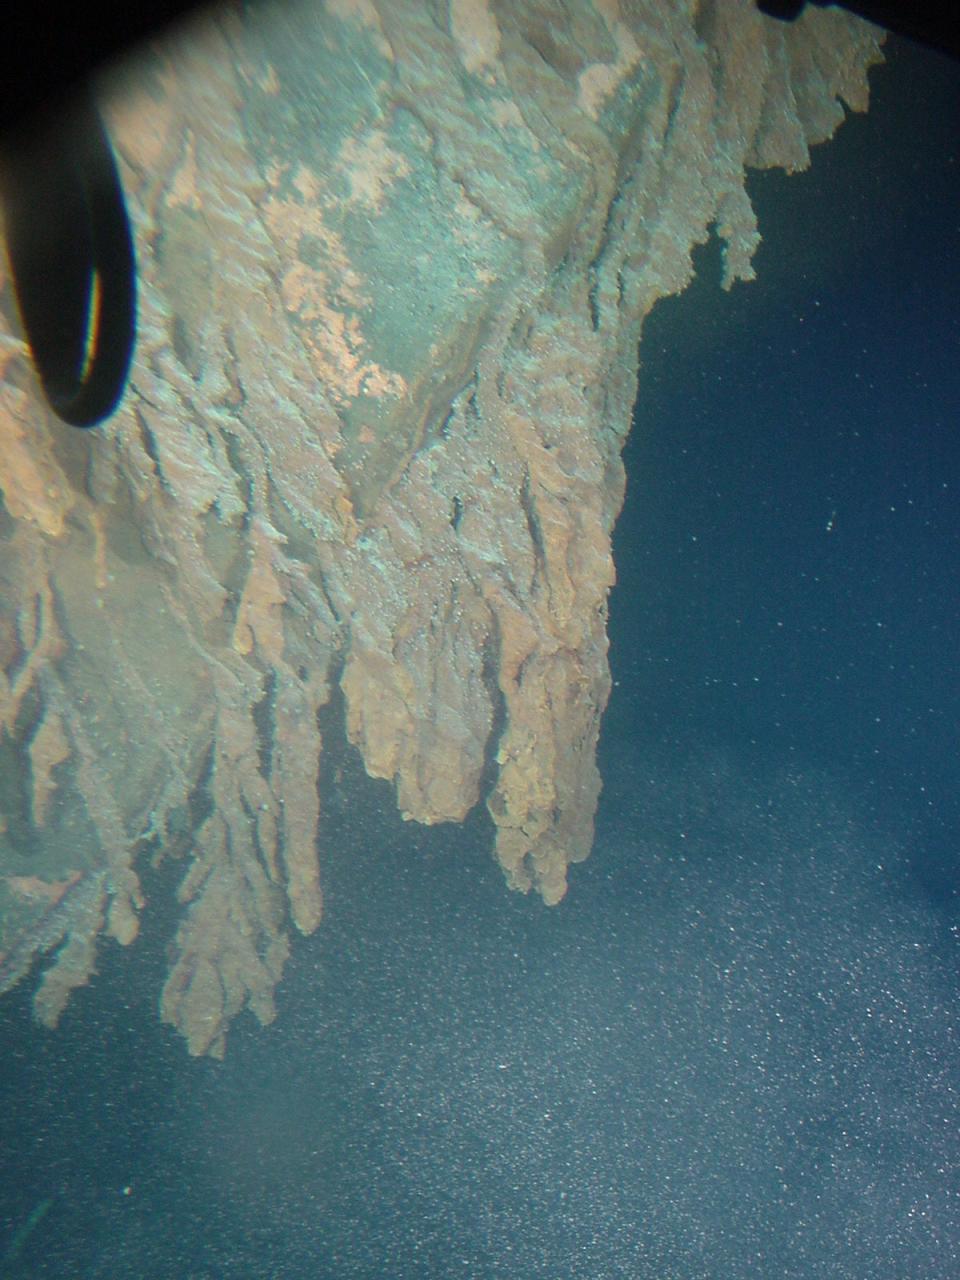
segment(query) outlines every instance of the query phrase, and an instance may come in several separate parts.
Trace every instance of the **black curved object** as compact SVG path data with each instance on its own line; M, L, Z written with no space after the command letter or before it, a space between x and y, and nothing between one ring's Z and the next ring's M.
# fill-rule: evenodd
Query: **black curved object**
M81 89L59 111L42 114L6 135L0 144L0 198L3 204L7 247L19 311L43 390L55 414L76 427L93 427L113 413L123 392L134 348L136 307L135 259L127 212L113 154L102 120L90 93Z
M126 4L113 0L73 0L68 17L35 0L5 0L3 7L3 40L0 44L0 129L12 128L33 121L38 113L69 99L70 95L105 65L158 32L209 3L215 7L217 0L138 0Z

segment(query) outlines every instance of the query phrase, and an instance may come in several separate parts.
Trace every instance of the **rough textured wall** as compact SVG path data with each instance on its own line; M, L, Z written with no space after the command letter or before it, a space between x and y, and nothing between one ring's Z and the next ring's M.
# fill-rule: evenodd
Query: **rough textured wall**
M292 926L309 934L321 921L318 709L340 680L350 734L372 775L392 779L403 814L420 822L459 821L482 797L497 827L496 854L509 884L556 904L567 888L567 866L588 856L599 785L594 748L610 687L605 629L611 531L624 494L620 452L634 403L640 324L656 300L689 282L692 250L714 224L725 243L726 281L749 277L758 234L744 186L745 165L804 167L810 146L867 103L866 68L879 57L875 30L836 11L814 11L789 28L761 17L747 0L700 4L627 0L319 0L244 17L234 11L158 46L105 86L104 109L121 161L142 271L138 349L129 392L116 419L94 433L73 432L50 418L37 394L8 295L0 361L0 991L51 953L34 997L37 1017L54 1025L73 988L90 978L101 933L130 944L145 906L137 872L149 858L182 856L181 915L161 1009L195 1053L222 1054L229 1020L245 1006L269 1022Z

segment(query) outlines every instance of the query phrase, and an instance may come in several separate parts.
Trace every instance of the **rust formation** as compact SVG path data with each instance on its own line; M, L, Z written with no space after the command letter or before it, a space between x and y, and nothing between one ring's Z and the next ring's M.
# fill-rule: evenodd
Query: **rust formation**
M801 169L850 108L864 111L880 33L839 11L810 11L789 27L761 16L748 0L688 3L331 0L219 16L157 45L104 81L101 98L129 202L141 272L138 345L128 393L113 421L91 433L71 433L51 417L38 393L6 289L0 367L0 991L14 986L44 957L34 996L37 1018L54 1026L73 989L91 979L98 946L134 943L145 904L140 875L148 860L181 857L180 917L160 1009L195 1054L223 1055L229 1022L245 1007L269 1023L293 928L309 934L321 924L323 831L317 784L322 745L317 716L339 680L349 736L372 776L392 780L403 816L423 823L458 822L482 799L496 824L496 855L509 885L557 904L566 891L568 867L589 855L600 783L594 752L609 691L605 602L614 578L610 535L624 495L621 452L636 395L641 324L656 301L690 282L692 249L714 230L724 244L725 284L749 279L759 234L744 182L748 166Z

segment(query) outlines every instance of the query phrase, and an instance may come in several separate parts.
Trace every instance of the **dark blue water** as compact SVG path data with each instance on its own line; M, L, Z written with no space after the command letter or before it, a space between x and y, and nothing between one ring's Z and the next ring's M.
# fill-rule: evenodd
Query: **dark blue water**
M960 1275L960 1173L957 963L960 488L960 77L947 63L903 54L875 78L872 114L849 122L804 176L759 175L752 185L764 234L756 284L720 294L716 249L702 251L697 284L651 316L644 339L641 401L627 455L630 494L617 534L618 585L610 618L615 687L600 754L605 783L595 851L557 910L507 893L491 860L488 824L420 830L399 822L388 791L354 768L330 794L323 839L327 917L317 937L298 945L269 1031L238 1023L223 1064L191 1061L155 1019L169 929L162 881L151 883L144 938L128 953L107 945L96 985L77 994L55 1035L31 1026L26 992L0 1004L0 1229L8 1242L45 1200L52 1202L5 1274L14 1277L300 1280L629 1277L639 1280L862 1280Z

